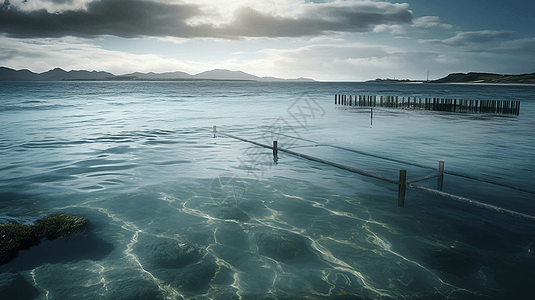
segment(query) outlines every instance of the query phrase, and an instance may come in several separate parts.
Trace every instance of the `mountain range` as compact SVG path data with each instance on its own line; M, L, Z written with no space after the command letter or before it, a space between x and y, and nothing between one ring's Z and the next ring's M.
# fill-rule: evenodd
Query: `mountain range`
M16 70L4 67L0 67L0 81L79 81L133 81L137 80L146 81L201 81L206 80L229 81L306 81L311 82L315 80L306 78L288 79L284 79L272 77L260 77L240 71L234 71L217 69L200 73L195 75L191 75L185 72L150 73L142 73L138 72L117 76L108 72L103 72L80 70L66 71L60 68L41 73L35 73L26 69L20 70Z

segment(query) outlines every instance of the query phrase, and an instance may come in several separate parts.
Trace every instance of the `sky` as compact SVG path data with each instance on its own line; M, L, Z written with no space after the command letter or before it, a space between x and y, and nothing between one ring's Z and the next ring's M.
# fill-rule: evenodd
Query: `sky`
M214 69L240 70L258 76L272 76L282 78L310 78L322 81L362 81L378 78L419 79L437 79L456 72L485 72L505 74L535 73L535 0L413 0L399 1L347 0L321 1L299 0L30 0L4 0L0 5L0 66L42 72L58 67L67 70L88 70L105 71L120 75L136 72L154 72L158 73L180 71L194 74Z

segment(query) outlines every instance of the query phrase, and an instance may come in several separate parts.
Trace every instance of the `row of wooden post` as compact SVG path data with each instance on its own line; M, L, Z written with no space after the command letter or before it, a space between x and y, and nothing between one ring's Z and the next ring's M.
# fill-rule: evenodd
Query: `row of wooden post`
M520 107L520 101L479 100L452 99L438 98L405 97L393 96L381 96L349 95L335 94L335 104L340 105L356 106L387 107L393 108L416 109L454 112L477 113L485 113L508 114L519 115Z

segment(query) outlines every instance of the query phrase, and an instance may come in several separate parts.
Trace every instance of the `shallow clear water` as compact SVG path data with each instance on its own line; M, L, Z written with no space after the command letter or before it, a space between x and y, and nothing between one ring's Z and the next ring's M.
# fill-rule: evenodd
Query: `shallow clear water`
M535 279L535 223L408 188L404 208L397 208L397 185L280 152L275 164L271 150L225 136L230 135L264 144L279 139L279 147L356 168L397 180L401 169L406 169L408 179L429 175L444 160L446 172L462 174L482 181L446 174L443 191L535 216L535 195L506 187L534 190L535 166L535 94L533 87L352 83L159 82L0 82L0 222L29 223L57 211L78 214L92 221L88 236L72 236L66 240L44 241L1 268L0 287L14 277L27 282L37 299L268 299L272 298L397 299L496 299L527 296ZM372 121L369 108L341 107L334 104L334 94L387 95L521 101L520 116L460 114L375 108ZM428 188L436 188L436 178L417 183Z

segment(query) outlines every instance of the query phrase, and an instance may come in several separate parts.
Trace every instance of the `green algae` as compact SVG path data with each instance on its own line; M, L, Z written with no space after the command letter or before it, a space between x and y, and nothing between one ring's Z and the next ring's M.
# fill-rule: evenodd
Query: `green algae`
M41 239L52 240L65 237L75 233L85 233L89 221L83 217L69 214L53 214L37 221L35 225L7 224L0 224L0 265L6 264L16 258L20 250L26 250L39 244Z

